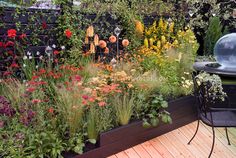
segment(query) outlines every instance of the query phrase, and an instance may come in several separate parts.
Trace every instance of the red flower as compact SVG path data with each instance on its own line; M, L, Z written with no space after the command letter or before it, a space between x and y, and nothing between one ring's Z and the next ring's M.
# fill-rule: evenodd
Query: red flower
M7 76L12 74L12 72L6 71L3 73L3 76Z
M27 92L31 92L31 93L35 91L35 88L29 87L31 88L27 88L26 90Z
M19 65L17 63L13 62L10 66L12 68L19 68Z
M15 38L16 34L17 31L15 29L12 29L8 30L7 34L8 32L8 37L11 38Z
M67 38L71 38L72 34L72 32L68 29L66 29L65 32L65 34Z
M33 98L32 103L35 104L41 103L41 100L39 99L34 99Z
M58 63L58 59L54 59L54 62L57 63Z
M81 76L77 75L75 75L74 78L77 82L80 82L81 80Z
M4 47L4 43L2 42L0 42L0 47Z
M11 50L7 52L9 56L10 55L13 55L13 50L12 52Z
M54 108L50 107L48 110L49 113L52 114L54 113Z
M47 72L46 71L46 70L41 68L39 71L39 72L41 75Z
M97 104L101 107L106 105L106 102L102 101Z
M54 55L56 55L60 54L60 52L56 50L54 51Z
M22 33L24 34L22 34L18 37L20 37L20 39L26 38L26 34Z
M88 100L89 97L87 95L83 95L82 97L83 99Z
M45 29L47 28L47 25L45 21L43 21L42 24L42 28Z
M32 80L35 80L39 78L39 76L32 76Z
M10 41L7 41L7 43L5 43L4 48L8 47L9 46L14 46L14 42Z

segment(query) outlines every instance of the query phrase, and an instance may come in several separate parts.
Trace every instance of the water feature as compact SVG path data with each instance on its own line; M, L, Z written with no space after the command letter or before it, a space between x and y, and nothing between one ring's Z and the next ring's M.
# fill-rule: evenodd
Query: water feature
M236 33L230 33L232 34L228 34L220 38L217 42L214 49L214 55L216 59L217 62L196 62L193 66L195 70L200 71L205 71L209 73L217 74L221 76L228 77L232 77L235 81L236 73Z

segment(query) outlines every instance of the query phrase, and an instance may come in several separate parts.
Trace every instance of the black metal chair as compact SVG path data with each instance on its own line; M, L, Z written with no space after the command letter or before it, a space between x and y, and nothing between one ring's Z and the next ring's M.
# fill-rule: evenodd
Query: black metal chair
M199 87L197 84L196 79L194 74L193 73L194 90L194 94L196 99L196 103L195 104L197 108L198 112L198 115L197 128L193 136L188 143L189 145L198 132L199 126L200 121L201 121L212 128L213 136L213 140L211 150L209 154L208 158L210 158L214 148L215 142L215 127L224 127L225 129L228 145L230 145L230 142L227 127L236 127L236 108L231 108L230 102L228 97L223 95L209 95L208 90L210 86L211 86L209 82L205 83L202 83ZM224 100L220 99L220 98L224 97Z

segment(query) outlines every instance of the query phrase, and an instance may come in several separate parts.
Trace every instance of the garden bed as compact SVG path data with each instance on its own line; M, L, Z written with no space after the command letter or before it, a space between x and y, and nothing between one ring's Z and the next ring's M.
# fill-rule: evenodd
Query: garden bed
M196 110L194 106L195 100L193 96L187 96L169 102L168 110L171 114L173 122L172 124L168 124L160 123L158 127L154 128L149 128L147 129L142 127L142 121L136 121L129 124L112 130L104 133L100 134L100 139L98 147L85 153L81 155L77 155L70 153L63 154L65 158L70 158L74 157L74 158L105 157L126 149L133 146L141 143L171 131L192 122L197 119Z

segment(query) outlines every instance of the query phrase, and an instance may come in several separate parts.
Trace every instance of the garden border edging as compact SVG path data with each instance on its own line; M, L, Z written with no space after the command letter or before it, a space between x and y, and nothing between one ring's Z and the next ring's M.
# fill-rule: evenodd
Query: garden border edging
M72 155L66 154L65 158L101 158L106 157L124 150L136 145L144 142L154 138L171 131L181 127L194 121L197 120L197 110L194 105L196 99L192 96L185 96L187 97L182 97L175 100L169 102L169 106L167 110L171 115L173 122L172 124L168 124L160 123L158 127L145 129L142 125L142 121L137 121L124 126L119 127L107 132L101 133L100 138L99 147L84 153L81 155Z

